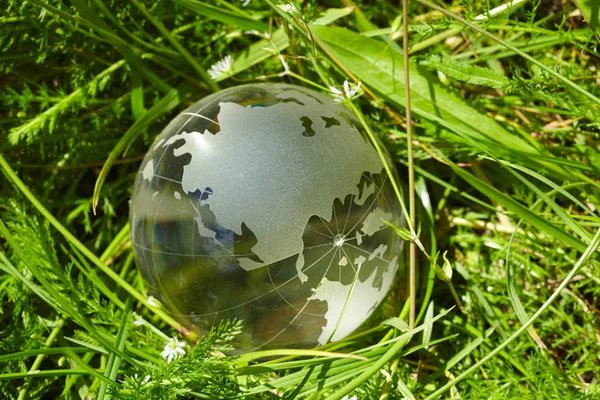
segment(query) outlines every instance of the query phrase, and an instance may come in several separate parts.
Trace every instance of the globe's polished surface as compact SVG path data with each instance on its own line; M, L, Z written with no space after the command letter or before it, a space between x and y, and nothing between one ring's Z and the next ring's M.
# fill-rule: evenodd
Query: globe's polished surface
M130 211L131 231L136 261L151 292L187 327L202 333L223 319L243 319L245 329L234 344L241 351L272 347L310 347L345 337L360 326L384 298L391 284L399 263L402 241L382 220L403 226L404 220L379 156L349 111L326 96L305 88L284 84L255 84L227 89L202 99L175 118L162 132L143 161L135 184Z

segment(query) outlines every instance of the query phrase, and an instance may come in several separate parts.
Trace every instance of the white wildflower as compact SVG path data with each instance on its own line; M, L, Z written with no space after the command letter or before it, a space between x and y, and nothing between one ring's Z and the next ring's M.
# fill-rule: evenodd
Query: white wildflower
M207 71L213 80L216 79L222 75L230 73L232 66L233 62L233 58L229 55L227 55L216 63Z
M171 363L174 359L178 359L181 356L185 355L186 351L182 348L185 346L185 342L180 342L175 338L171 338L165 346L163 351L161 354L162 357L167 360L167 363Z
M153 296L151 294L149 297L148 295L147 301L148 305L152 306L150 307L161 308L162 306L162 305L160 301Z
M279 8L285 12L291 15L295 15L298 14L298 11L292 2L289 3L285 5L278 5Z
M348 396L350 395L348 395L344 396L341 400L358 400L358 397L355 395L354 395L351 397Z
M145 322L137 313L133 313L134 321L133 320L133 325L137 327L142 326Z
M252 1L250 0L240 0L242 4L243 7L245 7Z
M336 102L340 103L345 102L349 100L353 100L359 97L363 94L361 87L361 83L359 80L358 84L349 83L347 80L345 80L341 89L333 86L329 87L332 96Z
M141 386L143 386L147 384L150 380L151 379L150 375L146 375L144 379L140 382ZM139 380L138 374L135 374L134 377L136 381Z

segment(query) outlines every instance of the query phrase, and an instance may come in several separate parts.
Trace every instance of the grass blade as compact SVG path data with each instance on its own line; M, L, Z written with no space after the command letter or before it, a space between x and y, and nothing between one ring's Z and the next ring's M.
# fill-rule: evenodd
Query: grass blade
M117 348L122 352L124 351L127 334L127 324L130 316L132 304L132 298L128 296L122 315L120 326L117 334L116 343ZM107 365L104 375L104 377L108 378L110 381L115 382L120 365L122 359L115 353L111 353ZM107 386L106 382L102 382L97 398L99 400L109 399L106 394Z
M255 30L259 32L267 32L269 28L269 25L263 22L252 19L226 11L222 9L197 0L176 0L176 2L196 13L225 24L239 27L246 30Z
M467 377L505 348L532 325L539 316L544 313L547 309L568 285L584 266L595 254L600 244L600 230L598 230L592 239L590 243L585 249L582 255L569 273L557 288L541 307L533 314L531 318L508 338L484 357L464 371L453 380L447 383L425 398L425 400L431 400L437 398L445 392Z
M180 101L177 90L172 89L155 104L140 118L135 121L125 133L111 152L97 178L92 199L92 207L95 215L101 190L104 182L110 170L117 159L126 148L131 145L139 135L143 133L152 122L166 114L179 105Z

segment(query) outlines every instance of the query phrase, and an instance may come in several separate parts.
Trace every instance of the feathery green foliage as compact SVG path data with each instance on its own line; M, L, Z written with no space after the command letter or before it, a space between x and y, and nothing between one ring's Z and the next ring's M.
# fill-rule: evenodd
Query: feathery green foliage
M293 1L297 12L286 11L278 2L203 0L109 2L101 0L8 0L0 14L0 302L0 398L201 399L412 399L456 398L471 399L599 399L600 236L600 137L598 8L593 0L500 0L410 1L408 24L414 159L407 157L401 9L395 1L343 1L343 9L313 0ZM372 328L313 351L280 350L229 357L231 339L240 332L243 321L223 322L202 338L181 330L174 318L148 301L143 281L133 263L127 223L129 197L140 159L167 122L185 107L209 93L244 82L267 80L326 88L359 79L367 92L350 106L384 142L404 180L407 164L416 167L416 194L421 204L415 229L396 229L405 240L414 240L419 250L419 297L415 329L407 326L407 276L397 276L396 288L373 319ZM233 57L232 69L212 79L206 70L228 54Z

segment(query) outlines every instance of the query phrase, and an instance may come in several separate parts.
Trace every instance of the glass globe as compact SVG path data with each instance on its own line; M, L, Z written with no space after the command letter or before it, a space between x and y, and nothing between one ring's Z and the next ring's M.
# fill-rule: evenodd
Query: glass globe
M244 328L234 343L237 352L277 347L310 347L341 339L356 330L385 298L400 263L402 241L383 221L405 227L405 222L379 156L350 111L323 94L302 87L285 84L252 84L227 89L203 98L176 117L157 138L142 162L134 187L130 216L132 241L136 260L149 289L186 327L202 334L224 319L242 319Z

